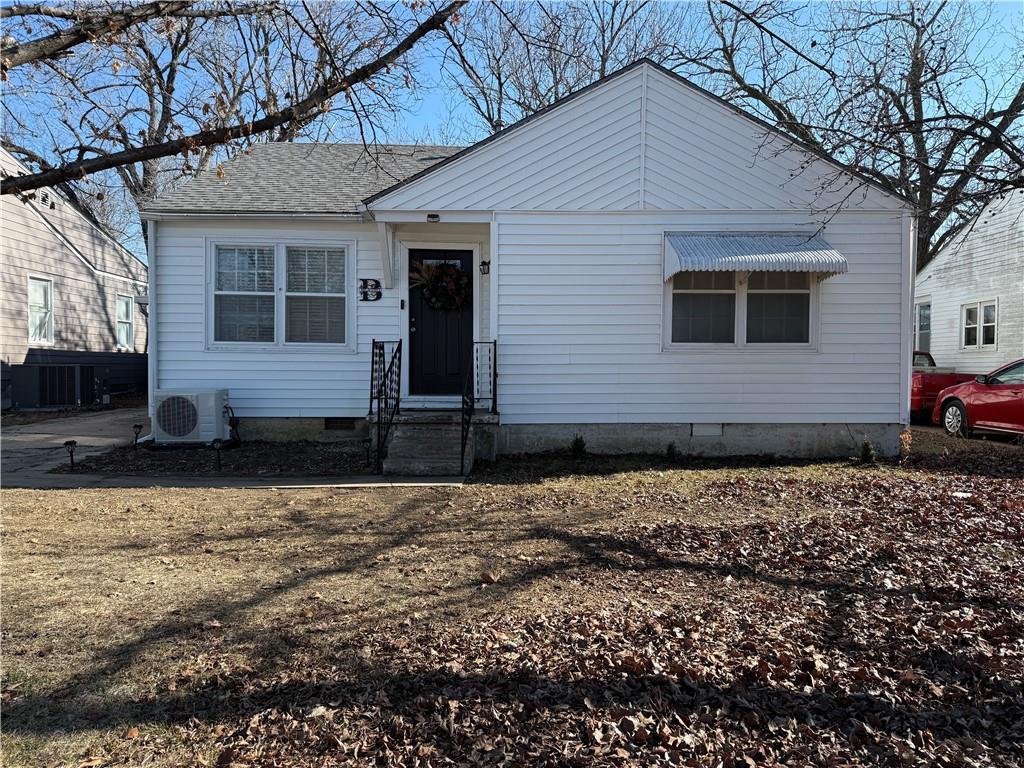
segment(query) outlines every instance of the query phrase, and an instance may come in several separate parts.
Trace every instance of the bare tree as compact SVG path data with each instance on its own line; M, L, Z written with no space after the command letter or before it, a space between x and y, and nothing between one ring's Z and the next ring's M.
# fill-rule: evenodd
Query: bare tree
M115 171L136 200L141 202L156 191L173 158L180 157L178 170L190 171L208 165L226 145L243 146L264 136L284 141L311 127L346 119L372 142L376 112L412 77L401 60L423 38L457 18L462 1L435 6L363 3L345 5L307 2L261 6L249 14L220 14L213 17L183 11L134 22L126 28L118 27L67 57L42 56L35 67L11 67L3 143L40 167L40 172L2 179L1 193L19 193ZM10 108L14 93L31 109ZM108 14L124 13L125 4L106 8ZM4 51L26 44L6 41ZM40 150L39 133L51 144ZM52 21L49 8L39 11ZM182 3L156 3L177 8ZM23 116L35 112L33 122Z
M675 48L681 12L668 4L641 0L630 2L624 0L518 3L498 1L471 5L467 13L467 23L442 30L451 47L443 66L446 79L464 98L475 115L491 133L538 110L622 66L644 56L662 60Z
M1024 164L1024 68L1019 41L1015 49L995 35L990 7L978 4L897 0L884 4L838 3L807 7L771 0L746 4L707 0L707 16L668 60L678 70L775 123L804 144L842 162L891 191L913 200L919 211L918 266L924 266L964 222L970 220L993 195L1022 185L1021 169Z

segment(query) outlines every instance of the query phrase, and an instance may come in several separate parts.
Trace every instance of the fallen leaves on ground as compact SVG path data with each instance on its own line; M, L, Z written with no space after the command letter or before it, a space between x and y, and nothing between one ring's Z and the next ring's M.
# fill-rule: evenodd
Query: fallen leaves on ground
M622 596L602 610L583 612L568 604L552 615L501 614L473 626L431 627L414 634L370 633L358 655L327 668L299 655L269 679L248 675L219 682L252 714L218 738L223 765L684 765L688 766L861 765L1019 766L1024 744L1024 483L984 478L867 478L842 484L759 478L737 478L703 488L707 500L775 505L782 497L811 499L832 512L805 519L775 519L729 527L669 521L624 527L595 538L600 567L583 578L616 586Z

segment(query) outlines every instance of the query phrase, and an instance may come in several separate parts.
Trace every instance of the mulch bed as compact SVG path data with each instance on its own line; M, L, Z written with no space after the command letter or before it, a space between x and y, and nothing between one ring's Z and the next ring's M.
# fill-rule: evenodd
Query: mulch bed
M143 443L137 450L130 447L116 449L76 461L74 472L110 475L203 476L249 477L258 476L328 476L370 474L365 445L358 443L276 442L244 441L239 446L221 451L221 465L218 470L216 452L208 447L159 447ZM70 473L70 464L64 464L51 471L59 473Z

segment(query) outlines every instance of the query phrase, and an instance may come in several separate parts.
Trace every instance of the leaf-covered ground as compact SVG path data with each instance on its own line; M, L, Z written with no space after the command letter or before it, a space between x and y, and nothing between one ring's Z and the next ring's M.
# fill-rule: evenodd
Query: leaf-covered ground
M4 492L4 765L394 765L727 766L1024 765L1024 478L1013 470L1021 448L977 442L946 444L924 434L916 460L903 467L854 468L843 464L670 468L639 459L533 459L500 463L466 488L336 492L212 491Z

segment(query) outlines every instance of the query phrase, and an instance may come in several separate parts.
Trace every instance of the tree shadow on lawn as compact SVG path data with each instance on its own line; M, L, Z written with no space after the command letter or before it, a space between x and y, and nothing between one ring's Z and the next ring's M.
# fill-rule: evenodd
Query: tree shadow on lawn
M657 534L580 533L568 516L566 526L536 525L508 535L510 539L555 544L568 553L556 561L527 564L484 589L468 581L438 595L413 595L382 622L327 653L303 626L235 630L245 616L280 595L305 590L326 576L370 569L378 557L411 544L429 548L433 535L466 526L493 532L496 524L455 520L409 526L423 500L414 496L393 507L378 523L376 544L341 554L328 565L297 570L270 591L255 590L238 599L200 602L189 609L189 621L170 616L138 637L107 649L92 667L69 679L60 693L17 697L4 708L11 731L49 735L80 727L111 728L137 724L240 723L271 709L304 719L307 709L319 705L350 712L313 728L323 735L287 748L298 750L325 748L334 727L361 721L378 738L431 744L447 754L466 757L477 735L503 740L511 727L553 731L594 748L593 717L618 719L625 711L674 716L693 730L704 715L738 738L774 739L763 729L776 718L791 718L810 729L796 740L809 742L824 729L870 746L882 732L896 739L916 731L930 731L929 739L972 740L994 750L1021 744L1022 682L991 674L988 661L974 657L972 648L921 648L910 611L944 616L961 609L997 614L1011 635L1022 628L1011 618L1021 603L993 589L955 594L923 573L896 587L878 586L874 572L896 556L868 540L866 551L843 566L777 564L770 560L719 560L664 543ZM505 668L491 649L472 647L466 657L483 660L483 670L452 672L444 664L459 651L459 633L438 645L436 658L406 658L409 648L362 655L359 649L368 638L401 634L392 627L415 604L426 617L441 617L454 606L462 615L463 634L471 637L474 622L541 582L569 576L631 595L650 585L699 580L694 594L651 598L667 604L736 590L738 585L778 596L781 611L798 618L810 598L822 601L818 615L804 619L829 661L894 670L913 665L946 688L945 694L924 693L911 700L873 693L870 679L856 691L833 685L782 684L777 680L720 675L712 668L705 679L687 674L615 669L609 657L577 680L562 667L545 670L545 664ZM115 693L117 677L160 644L195 641L198 637L222 650L225 643L248 646L253 668L209 670L197 680L184 681L178 690L131 696ZM495 706L511 720L483 718L472 738L437 723L437 698ZM878 606L907 612L882 649L854 637L859 624ZM330 540L353 530L343 521L327 528L305 509L294 509L287 515L293 526L313 529ZM566 633L537 644L538 654L564 652ZM739 654L755 660L767 652L758 636L753 649L738 643ZM606 743L622 741L627 751L646 747L608 729ZM248 740L244 727L221 741L232 750ZM748 597L737 595L725 607L743 611ZM885 740L875 748L895 754L897 747ZM799 527L786 536L810 535ZM411 732L396 717L416 724ZM738 636L757 629L753 621ZM827 538L825 527L810 533ZM709 544L718 553L722 539ZM650 638L638 636L637 649ZM676 660L688 662L684 649Z

